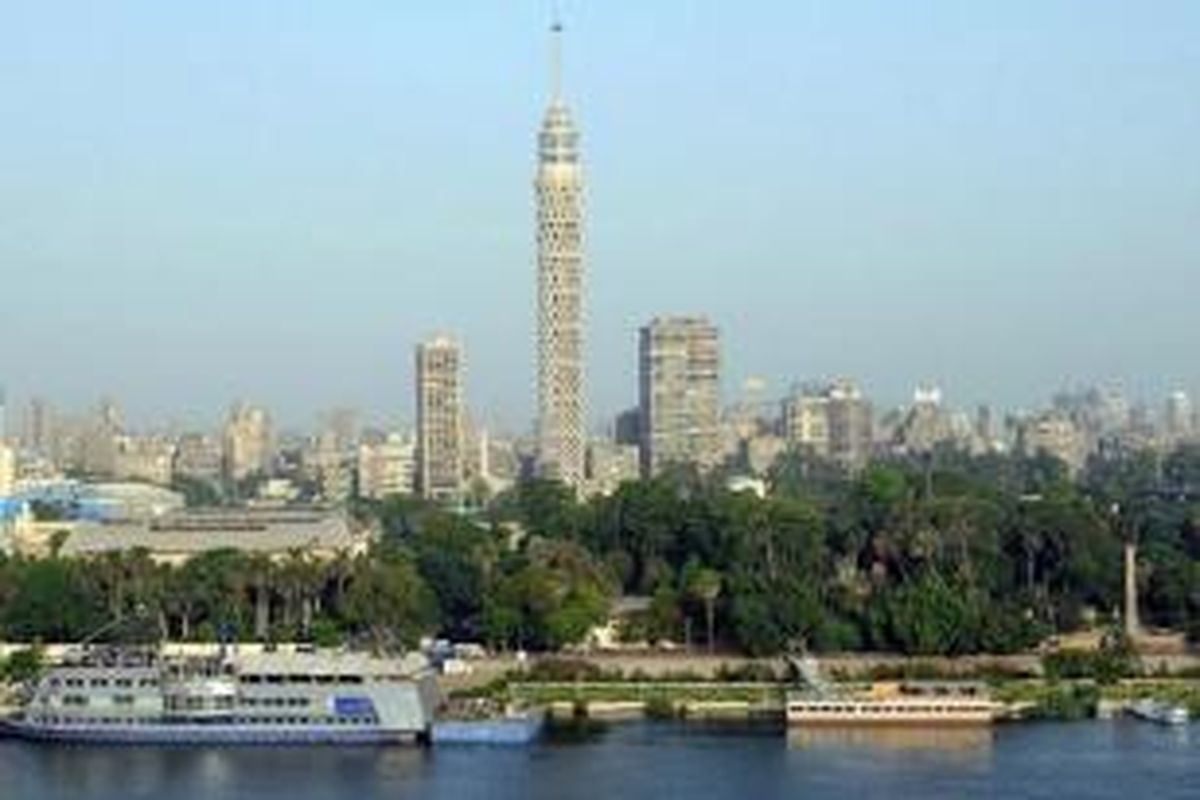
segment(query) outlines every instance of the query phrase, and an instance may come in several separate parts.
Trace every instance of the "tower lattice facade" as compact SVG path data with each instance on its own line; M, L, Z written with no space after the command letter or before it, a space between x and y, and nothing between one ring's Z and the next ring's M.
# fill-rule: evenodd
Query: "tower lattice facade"
M583 180L579 156L579 135L562 99L559 75L561 25L553 28L554 92L538 138L539 157L535 184L537 204L538 296L537 344L538 348L538 442L537 457L539 474L578 489L583 484L585 458L583 348L583 235L582 202Z

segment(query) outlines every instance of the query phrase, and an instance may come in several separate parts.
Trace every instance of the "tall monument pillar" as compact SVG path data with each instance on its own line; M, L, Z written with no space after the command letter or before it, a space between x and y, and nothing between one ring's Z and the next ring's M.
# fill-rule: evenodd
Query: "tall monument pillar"
M1127 541L1124 546L1124 612L1123 617L1125 634L1132 640L1140 635L1140 623L1138 613L1138 601L1136 565L1137 549L1135 543Z
M559 480L578 491L583 482L585 460L583 361L583 179L579 156L579 136L561 95L561 25L556 21L552 29L552 95L538 139L538 163L535 184L537 207L537 471L542 477Z

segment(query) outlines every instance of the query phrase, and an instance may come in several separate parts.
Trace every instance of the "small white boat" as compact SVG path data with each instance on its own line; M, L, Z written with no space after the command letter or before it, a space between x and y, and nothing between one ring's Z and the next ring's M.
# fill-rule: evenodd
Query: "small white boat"
M1184 725L1189 722L1190 716L1187 707L1162 701L1150 700L1140 700L1129 705L1128 710L1131 714L1139 719L1163 725Z

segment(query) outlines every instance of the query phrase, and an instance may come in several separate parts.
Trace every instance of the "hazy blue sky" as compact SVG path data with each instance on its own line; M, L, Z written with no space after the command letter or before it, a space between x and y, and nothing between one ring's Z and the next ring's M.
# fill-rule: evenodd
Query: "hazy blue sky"
M1200 9L1196 0L896 0L567 2L567 96L582 129L588 174L590 406L596 419L635 401L635 328L656 312L708 312L722 327L730 397L746 375L764 375L776 393L798 378L853 374L884 402L903 400L918 380L941 382L950 402L1031 405L1062 384L1114 380L1152 400L1174 385L1200 389ZM467 345L472 407L522 429L532 409L533 261L532 143L545 101L548 1L262 0L4 0L0 5L0 377L14 397L42 393L67 406L90 404L104 391L122 399L134 419L213 421L236 395L263 402L295 424L336 403L407 419L413 342L437 329L458 333Z

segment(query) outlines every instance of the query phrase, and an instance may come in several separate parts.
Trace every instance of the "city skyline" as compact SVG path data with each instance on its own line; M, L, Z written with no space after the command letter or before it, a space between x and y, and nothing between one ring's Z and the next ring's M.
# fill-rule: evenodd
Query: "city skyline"
M1059 386L1115 383L1156 405L1170 390L1200 384L1188 346L1197 330L1186 301L1196 287L1196 242L1185 234L1196 204L1195 109L1170 98L1194 95L1183 3L1131 15L1103 2L1077 20L1066 3L941 15L926 8L903 33L881 30L889 11L872 3L823 15L761 4L779 17L779 33L714 7L670 5L629 14L570 6L572 85L589 138L589 215L594 227L587 380L591 431L636 401L636 330L655 314L706 313L723 331L726 401L749 375L766 375L777 397L794 381L852 375L883 405L897 404L921 381L937 382L958 406L1034 407ZM322 33L323 13L297 14L286 31L218 3L201 18L118 6L111 20L88 20L94 41L50 38L54 10L22 9L11 26L15 119L1 136L12 167L0 253L11 303L0 358L11 397L48 396L64 407L89 408L102 393L120 397L136 423L212 420L237 396L267 406L287 425L310 421L317 409L348 404L411 422L409 347L431 329L452 329L472 355L471 407L491 424L524 433L534 420L530 394L528 137L543 98L546 9L529 6L500 21L488 11L391 13L359 7ZM756 47L745 65L699 63L693 56L719 29L738 42L752 35L787 48ZM443 154L439 184L395 152ZM489 43L470 66L430 51L440 42L469 47ZM232 29L238 33L218 55L198 55ZM399 117L372 110L386 99L407 109ZM392 35L414 49L402 58L388 51ZM433 97L451 85L459 90L450 109ZM215 109L224 112L192 133L188 123ZM972 91L985 92L992 117L981 116ZM246 180L258 186L244 202L238 196ZM1122 319L1120 331L1092 321ZM962 146L936 152L961 133Z

